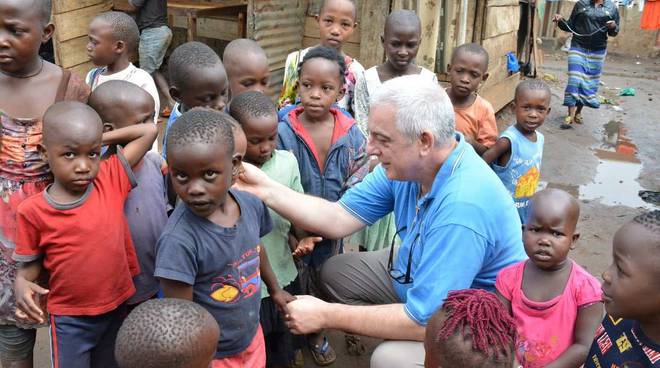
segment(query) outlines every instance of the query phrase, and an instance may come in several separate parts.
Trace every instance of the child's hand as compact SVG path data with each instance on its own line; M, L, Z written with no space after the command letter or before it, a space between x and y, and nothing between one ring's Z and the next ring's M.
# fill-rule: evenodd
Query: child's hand
M555 14L553 17L552 21L556 23L563 19L563 16L560 14Z
M18 307L15 314L20 319L41 323L45 323L44 314L39 305L37 298L40 295L45 295L50 291L43 288L33 282L27 281L24 277L18 276L15 281L14 288L17 306Z
M305 237L298 242L296 249L292 253L292 257L299 258L306 255L311 253L315 246L315 244L323 240L323 237Z
M289 313L287 306L288 303L297 299L286 291L280 288L279 288L270 294L271 297L282 314L283 313L286 317Z

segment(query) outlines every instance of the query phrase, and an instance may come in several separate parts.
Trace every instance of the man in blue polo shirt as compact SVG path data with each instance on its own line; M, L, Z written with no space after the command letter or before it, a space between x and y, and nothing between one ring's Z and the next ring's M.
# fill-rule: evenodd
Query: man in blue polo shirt
M427 320L442 304L449 291L470 288L493 289L497 271L526 257L522 244L521 224L511 197L497 177L454 127L454 113L447 95L440 86L417 76L406 76L389 80L371 99L368 153L378 157L380 165L359 184L334 203L296 193L268 179L251 166L242 175L241 187L258 195L270 207L300 227L329 238L342 238L394 211L398 232L402 240L400 248L363 253L352 253L335 256L325 264L321 277L327 293L336 303L327 303L309 296L302 296L289 304L288 325L295 333L306 333L329 328L390 340L380 345L372 356L371 367L406 367L424 363L423 338Z

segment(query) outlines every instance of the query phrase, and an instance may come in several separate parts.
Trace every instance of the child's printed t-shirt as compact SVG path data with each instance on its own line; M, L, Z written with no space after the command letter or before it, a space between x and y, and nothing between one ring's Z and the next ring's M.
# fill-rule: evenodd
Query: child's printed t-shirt
M522 288L522 284L525 265L530 260L526 260L503 269L497 276L496 283L496 290L505 298L510 301L512 312L518 332L516 343L516 355L520 363L526 368L541 368L553 361L574 343L574 331L579 309L593 304L602 300L601 287L599 281L570 259L572 269L563 293L552 299L544 302L532 301L525 296Z
M124 204L129 192L136 184L130 165L119 153L100 163L99 173L82 197L73 203L58 203L48 193L48 189L25 200L18 208L18 230L14 260L22 262L34 261L43 257L43 266L49 273L49 291L46 310L51 314L72 316L87 315L99 315L113 310L124 302L136 291L131 278L140 272L124 212Z
M513 198L521 220L522 224L526 223L528 215L528 211L531 198L535 193L540 179L540 172L544 143L544 135L536 130L537 141L533 142L528 139L513 125L503 132L500 137L504 137L510 140L511 146L511 155L507 164L503 167L493 163L492 168L501 180Z
M277 278L279 286L283 288L289 285L297 277L298 272L288 244L288 234L290 233L291 223L271 209L269 211L273 224L273 231L261 238L262 244L266 250L269 262ZM272 179L298 192L303 192L297 160L293 154L287 151L279 150L274 150L271 158L262 165L261 170L265 173ZM261 298L269 297L265 284L262 283L261 294Z
M660 368L660 344L647 337L641 329L637 321L612 317L607 314L596 331L595 337L584 365L585 368L630 368L637 367Z
M221 327L221 333L214 359L222 359L242 352L250 345L259 324L259 310L261 299L261 282L259 264L259 255L261 251L260 238L272 230L272 222L267 208L261 201L251 194L231 189L228 194L234 198L239 206L241 214L236 224L230 228L221 227L205 218L197 216L183 203L179 204L170 217L163 234L157 244L155 277L176 281L193 286L193 301L201 305L211 313Z
M481 144L490 147L495 144L498 136L498 130L494 110L491 104L480 96L476 96L474 103L470 107L460 108L454 107L456 131L462 132L464 136L469 137Z
M159 286L158 280L154 277L155 257L155 250L156 244L167 223L167 201L164 177L161 169L162 159L158 153L148 151L141 163L134 168L135 177L138 184L130 193L125 204L124 211L129 224L131 236L134 244L141 273L133 278L136 291L126 303L131 304L137 304L150 298L158 292Z

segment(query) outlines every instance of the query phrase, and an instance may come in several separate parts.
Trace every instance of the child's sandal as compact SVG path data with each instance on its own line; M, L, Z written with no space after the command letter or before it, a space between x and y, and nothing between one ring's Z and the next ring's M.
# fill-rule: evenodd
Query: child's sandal
M318 366L326 366L331 364L335 362L336 358L336 354L334 350L330 345L326 337L324 336L323 341L320 345L309 344L309 349L313 359Z
M574 122L577 124L583 124L583 116L582 118L581 114L576 114L574 118Z
M572 127L572 124L573 122L570 116L567 116L564 120L564 122L560 125L560 129L564 130L573 128Z

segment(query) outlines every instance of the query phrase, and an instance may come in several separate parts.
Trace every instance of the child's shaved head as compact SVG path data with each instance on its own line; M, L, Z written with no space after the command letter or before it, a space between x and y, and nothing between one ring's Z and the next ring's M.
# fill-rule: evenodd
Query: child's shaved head
M511 368L513 360L513 348L516 331L513 319L495 294L477 288L457 291L451 291L444 302L443 307L434 314L427 326L424 344L426 353L425 368L453 367L470 368L486 367L497 368Z
M556 214L557 217L566 219L567 223L574 232L579 218L580 210L579 203L574 197L564 190L553 188L547 188L538 192L532 197L531 204L530 219L534 213L540 211L547 215Z
M319 11L319 15L323 13L324 9L329 3L336 2L342 2L349 3L352 5L353 9L353 20L357 22L357 9L356 4L354 0L323 0Z
M471 54L476 55L484 59L484 67L483 71L485 72L488 70L489 60L489 56L487 51L480 45L476 43L467 43L459 46L455 48L452 53L451 61L453 65L455 59L458 55L467 54Z
M128 316L119 330L116 341L115 354L118 363L121 368L156 368L169 367L192 368L207 368L216 350L220 331L216 321L207 310L195 303L181 299L154 299L143 303L133 310Z
M89 106L80 102L74 101L65 101L53 104L45 113L43 119L43 143L46 148L53 144L58 144L64 140L75 141L81 138L97 137L100 142L102 131L102 124L99 115Z
M175 86L181 89L185 89L193 74L198 72L202 69L211 68L218 66L222 68L224 73L224 67L219 57L213 49L200 42L194 41L185 43L177 47L172 53L169 59L168 66L168 70L171 83Z
M249 39L237 39L230 42L226 47L223 53L223 61L226 71L232 97L248 91L252 91L267 92L270 79L270 71L268 59L266 53L256 41Z
M226 65L230 62L240 62L244 58L246 54L250 54L257 55L266 59L266 55L265 52L257 42L251 39L242 38L240 39L236 39L227 44L223 53L223 61Z
M234 149L233 125L239 126L232 117L224 113L204 108L195 108L180 116L172 126L167 136L167 155L169 160L172 151L181 146L197 143L214 144L218 144L222 146L230 157L233 155Z
M410 10L396 10L387 16L384 31L385 35L386 34L394 29L403 28L413 28L420 32L421 32L421 23L419 18L415 12Z
M534 79L527 79L520 82L517 86L515 90L514 99L515 100L522 94L528 91L543 91L547 96L548 102L552 95L550 88L548 84L542 80Z
M102 13L96 17L93 21L99 21L108 24L113 38L115 42L122 41L126 44L126 48L129 53L135 51L138 45L140 35L138 26L133 18L129 15L123 12L113 11Z
M121 128L130 124L122 124L128 122L127 118L133 113L137 111L151 111L152 122L155 107L155 103L153 97L143 89L132 83L122 80L112 80L101 84L92 92L89 98L88 103L100 116L104 124L113 124L113 128Z

